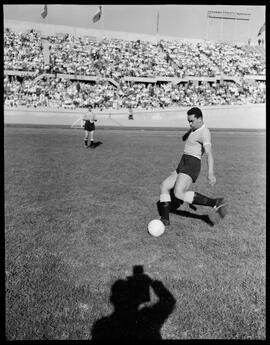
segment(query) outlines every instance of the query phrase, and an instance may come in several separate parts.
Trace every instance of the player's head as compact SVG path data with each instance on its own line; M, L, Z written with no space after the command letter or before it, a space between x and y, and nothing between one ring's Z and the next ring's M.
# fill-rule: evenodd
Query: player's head
M198 107L194 107L190 109L189 109L187 113L188 116L187 116L189 124L192 130L196 130L196 129L200 128L203 123L203 115L201 111Z
M88 107L88 111L90 111L91 113L92 109L92 105L89 105Z
M188 110L187 115L194 115L195 118L203 118L203 115L201 110L197 107L192 107L192 108Z

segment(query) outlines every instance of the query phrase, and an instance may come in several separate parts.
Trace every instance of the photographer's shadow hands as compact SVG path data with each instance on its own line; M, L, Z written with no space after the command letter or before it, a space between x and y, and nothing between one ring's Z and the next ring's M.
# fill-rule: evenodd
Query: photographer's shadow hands
M114 312L110 315L99 320L92 326L92 339L119 339L128 339L132 340L145 339L161 339L161 335L160 331L163 324L173 310L176 302L172 294L165 287L161 281L151 279L147 274L143 273L143 266L133 266L133 275L123 279L118 280L112 285L111 290L110 301L114 307ZM151 297L150 288L155 296L155 302Z

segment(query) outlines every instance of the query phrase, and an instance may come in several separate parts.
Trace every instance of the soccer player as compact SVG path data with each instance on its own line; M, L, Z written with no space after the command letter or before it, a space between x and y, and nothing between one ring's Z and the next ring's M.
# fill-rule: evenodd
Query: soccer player
M164 224L166 226L170 225L169 214L170 210L178 208L182 202L186 202L190 204L202 205L212 207L219 215L222 219L226 214L224 198L210 198L197 192L190 191L191 184L195 182L199 175L201 167L201 158L204 152L207 154L208 172L208 180L210 185L213 186L216 182L216 178L214 175L214 162L211 145L211 135L209 130L205 125L203 121L203 115L200 109L195 106L187 111L187 119L191 128L183 137L183 141L186 141L182 157L175 171L164 180L160 186L160 199L157 205L161 220Z
M127 109L129 109L129 113L128 118L130 120L134 120L133 114L133 110L131 106Z
M84 128L85 132L84 141L84 147L86 148L91 147L89 148L93 148L95 147L94 143L94 139L95 123L97 121L96 117L92 112L92 108L91 104L88 108L88 113L86 113L82 119L84 122ZM88 147L88 143L89 135L90 133L90 144Z

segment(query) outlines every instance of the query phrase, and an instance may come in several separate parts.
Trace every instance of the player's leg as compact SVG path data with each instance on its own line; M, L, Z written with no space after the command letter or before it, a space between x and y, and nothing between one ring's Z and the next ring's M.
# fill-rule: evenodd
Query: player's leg
M90 147L94 147L94 130L93 130L91 131L90 132Z
M191 176L188 175L184 173L179 173L176 180L174 188L174 194L176 198L181 200L184 202L192 203L192 197L194 192L190 192L189 189L193 181Z
M88 146L88 141L89 133L86 129L84 132L85 132L84 139L84 147L87 148Z
M177 198L176 197L174 193L174 189L173 187L170 191L171 201L170 207L170 211L174 211L178 209L183 203L183 201Z
M161 217L161 221L165 224L163 225L168 225L170 224L169 219L170 206L171 202L171 197L170 192L174 185L177 178L177 173L175 170L171 175L166 178L160 185L160 199L158 203L157 204L159 213Z
M192 178L188 175L181 173L180 173L176 181L174 191L176 198L178 198L190 204L200 205L207 206L214 208L219 214L222 218L226 215L225 203L223 198L210 198L197 192L191 191L189 189L192 182Z

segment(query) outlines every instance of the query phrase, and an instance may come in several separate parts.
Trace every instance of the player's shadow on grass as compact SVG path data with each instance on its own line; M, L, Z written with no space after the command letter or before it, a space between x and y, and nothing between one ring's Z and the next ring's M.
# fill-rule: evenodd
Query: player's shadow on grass
M104 317L96 322L92 328L92 340L125 340L162 339L160 331L163 324L173 310L176 302L174 297L161 281L151 279L147 274L143 273L143 266L133 266L133 275L126 278L117 280L111 287L110 301L114 307L114 311L111 315Z
M209 225L212 226L216 225L212 222L212 221L208 215L201 215L189 212L190 211L178 210L173 210L169 212L183 217L198 219L199 219L203 221Z
M188 211L180 210L179 209L184 203L183 201L175 198L173 190L171 190L170 193L171 198L170 213L189 218L199 219L211 226L215 225L208 215L199 215ZM160 201L159 201L155 204L157 205L157 209L159 213L160 217L162 216L160 206ZM194 204L189 204L189 208L195 211L197 210L196 206L192 205Z
M100 141L96 141L98 142L94 142L93 147L94 149L102 144L102 142Z
M180 207L184 204L183 200L180 200L175 197L173 189L171 189L170 192L171 202L171 206L170 213L173 213L180 216L190 218L199 219L203 221L209 225L212 226L216 225L212 222L212 221L208 215L199 215L194 213L188 212L190 211L179 210L179 206ZM192 204L189 204L189 208L196 212L197 208L197 207Z

